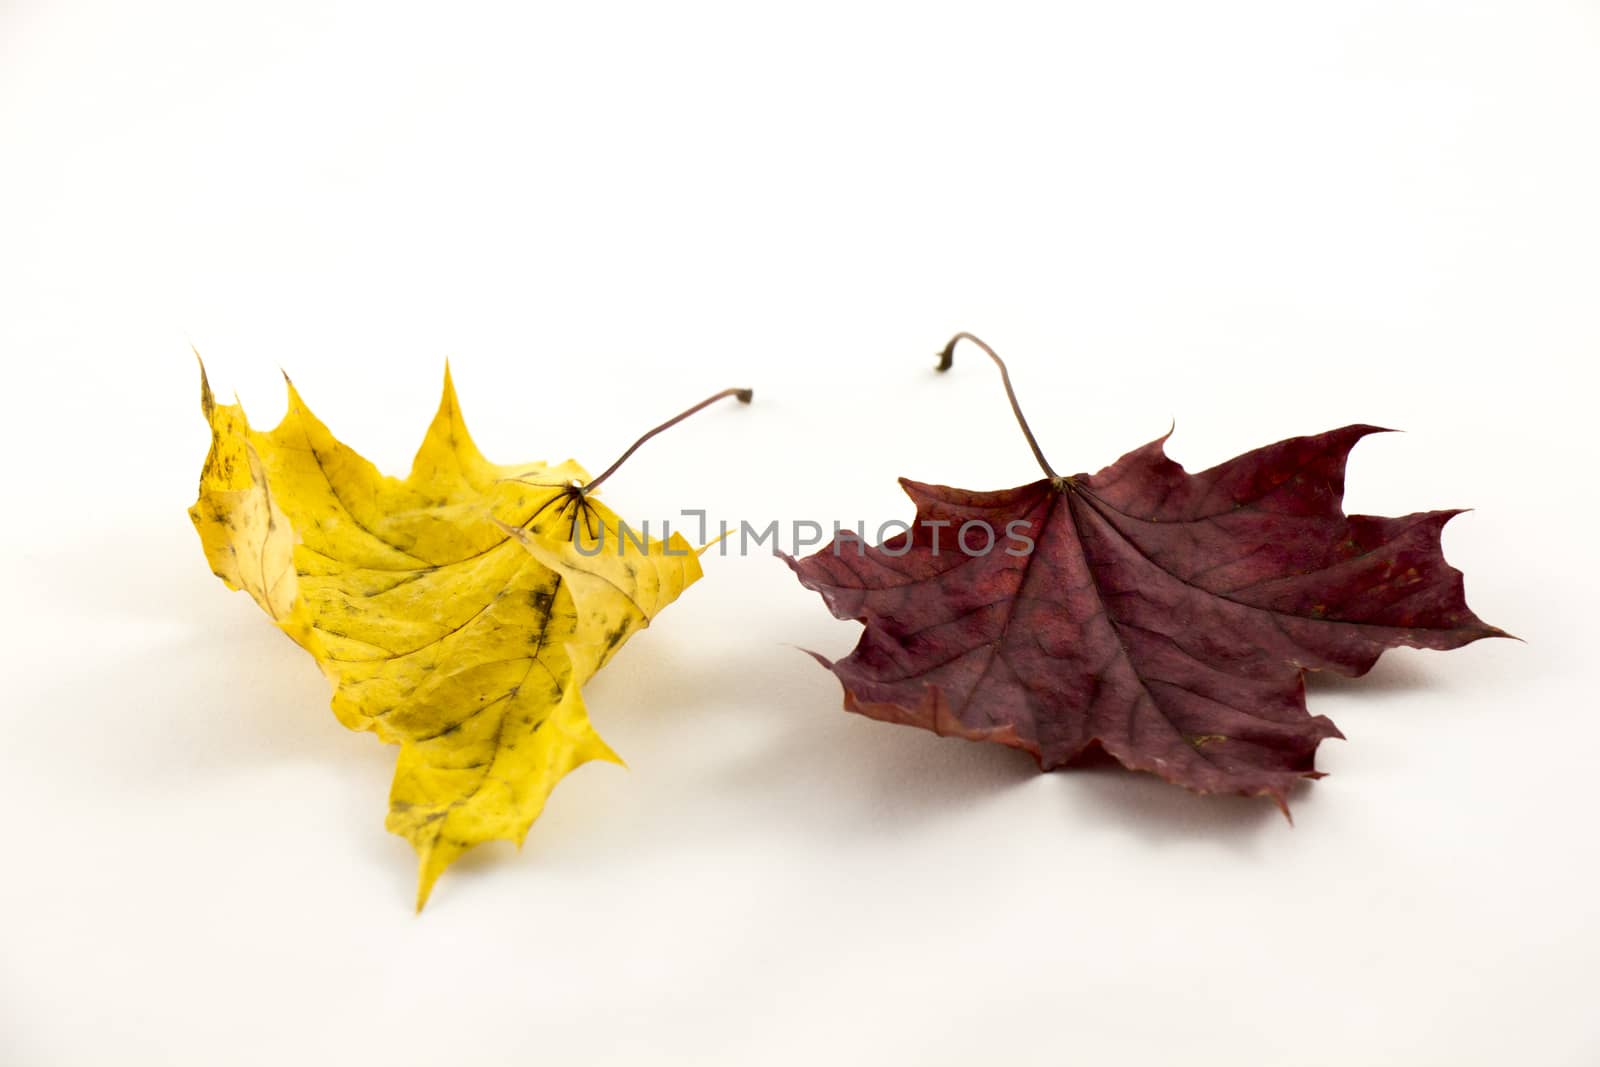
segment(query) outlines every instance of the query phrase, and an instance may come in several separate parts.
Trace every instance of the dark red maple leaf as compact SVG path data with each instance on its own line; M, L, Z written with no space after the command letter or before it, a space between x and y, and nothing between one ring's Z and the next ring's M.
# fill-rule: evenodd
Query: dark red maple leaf
M786 559L805 586L820 593L834 615L866 625L858 646L838 663L817 656L844 684L846 708L881 720L1024 748L1048 771L1100 748L1128 768L1149 772L1198 792L1266 795L1286 811L1286 791L1300 778L1318 777L1313 756L1323 738L1342 736L1332 722L1305 709L1304 670L1363 675L1390 646L1448 649L1503 632L1481 621L1465 604L1462 575L1442 557L1440 531L1456 511L1423 512L1395 518L1343 514L1345 460L1357 440L1380 429L1362 424L1276 443L1192 475L1165 455L1163 436L1097 473L1063 477L1051 470L1023 418L1002 360L977 337L959 333L942 352L939 370L949 368L957 341L969 339L999 363L1008 397L1046 478L1017 488L984 493L900 480L918 510L912 529L873 548L846 534L805 560Z

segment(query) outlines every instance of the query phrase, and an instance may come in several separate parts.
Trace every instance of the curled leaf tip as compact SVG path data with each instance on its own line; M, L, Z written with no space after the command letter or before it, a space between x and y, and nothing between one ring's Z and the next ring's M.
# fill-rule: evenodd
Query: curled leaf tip
M1294 819L1287 803L1286 796L1281 792L1272 792L1267 794L1286 820L1289 826L1293 829L1294 823Z
M197 349L191 346L198 364L200 375L202 409L209 421L215 406L214 397L203 361Z
M420 915L431 897L431 893L443 869L443 864L436 865L431 855L425 855L421 857L417 892L415 900L415 913Z

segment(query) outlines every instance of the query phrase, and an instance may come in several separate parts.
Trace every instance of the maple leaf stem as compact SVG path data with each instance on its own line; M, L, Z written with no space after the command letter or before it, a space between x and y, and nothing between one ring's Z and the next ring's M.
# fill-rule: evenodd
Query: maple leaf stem
M604 471L582 488L579 492L586 493L594 490L609 477L635 452L650 439L667 430L714 403L728 397L736 397L741 403L748 404L753 400L753 390L748 388L729 388L715 394L698 403L650 430L639 438L614 462Z
M1003 384L1015 417L1039 465L1052 482L1060 484L1064 482L1047 461L1022 411L1011 382L1006 364L1001 358L986 342L969 332L962 331L954 335L940 353L937 371L944 372L952 366L954 349L960 341L965 340L977 346L989 356L999 368Z

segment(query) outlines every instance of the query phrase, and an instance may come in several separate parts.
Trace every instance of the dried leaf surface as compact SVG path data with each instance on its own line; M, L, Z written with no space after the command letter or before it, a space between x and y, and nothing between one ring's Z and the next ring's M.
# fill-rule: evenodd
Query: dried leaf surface
M1000 492L976 492L901 480L918 511L914 529L872 549L847 538L791 565L805 586L820 593L835 616L866 625L856 650L830 667L843 684L847 708L875 718L1026 749L1047 769L1064 766L1093 749L1197 792L1266 795L1282 805L1296 779L1315 776L1314 753L1323 738L1341 736L1329 719L1307 713L1303 670L1364 674L1387 647L1449 649L1502 632L1479 619L1466 605L1461 574L1443 559L1439 532L1456 511L1431 511L1395 518L1343 514L1344 467L1352 446L1377 428L1357 425L1260 448L1196 475L1167 458L1162 437L1095 474L1041 481ZM986 555L954 543L963 524L976 521L967 544L980 548L986 526L1001 538Z
M559 779L590 759L620 761L591 726L580 689L622 644L701 575L697 556L679 535L641 548L620 538L618 517L589 495L576 505L569 486L589 479L576 463L501 466L486 461L467 433L447 371L441 404L406 479L387 477L333 435L289 385L289 410L277 428L252 430L239 404L218 406L203 379L203 410L214 436L191 515L213 571L232 588L246 590L282 630L311 653L334 686L333 710L343 724L400 746L386 825L412 842L419 856L419 909L442 871L467 848L494 839L521 842ZM585 556L571 543L575 532L606 538L604 552Z

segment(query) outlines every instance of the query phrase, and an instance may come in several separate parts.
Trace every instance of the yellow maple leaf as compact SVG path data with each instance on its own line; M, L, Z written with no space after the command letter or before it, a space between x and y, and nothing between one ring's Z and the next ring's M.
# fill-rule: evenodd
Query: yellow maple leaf
M702 575L696 553L678 533L665 541L624 535L623 524L592 493L622 460L593 482L575 462L497 466L481 456L462 420L447 367L441 403L405 480L388 477L334 437L289 384L289 409L277 428L252 430L239 404L217 405L202 368L202 407L213 437L191 515L212 570L230 587L247 591L283 631L310 652L334 686L333 710L343 724L400 745L386 826L411 841L419 856L419 911L441 872L468 847L497 838L521 842L558 780L593 758L621 762L590 725L580 688L631 635ZM661 430L727 394L749 402L749 390L727 390L644 436L622 458Z

